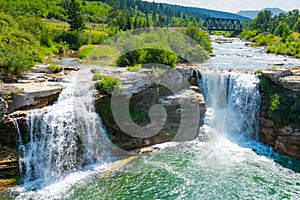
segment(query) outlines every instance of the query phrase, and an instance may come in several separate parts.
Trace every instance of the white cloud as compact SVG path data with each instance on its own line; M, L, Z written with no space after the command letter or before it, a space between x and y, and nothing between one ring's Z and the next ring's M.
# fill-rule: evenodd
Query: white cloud
M156 2L160 2L174 4L189 6L193 6L198 7L212 9L216 10L227 11L235 13L241 10L260 10L267 7L277 7L287 11L295 9L299 9L300 11L300 0L245 0L247 1L239 0L153 0ZM154 1L152 0L147 0L150 1Z

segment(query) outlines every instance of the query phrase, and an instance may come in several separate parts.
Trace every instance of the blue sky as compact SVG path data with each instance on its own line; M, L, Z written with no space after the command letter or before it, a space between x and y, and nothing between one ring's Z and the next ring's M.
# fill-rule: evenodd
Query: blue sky
M211 9L231 12L235 13L241 10L260 10L267 7L277 7L287 11L295 9L299 9L300 11L300 0L154 0L155 2L159 2L175 4L181 5L198 7ZM154 1L152 0L146 0L149 1Z

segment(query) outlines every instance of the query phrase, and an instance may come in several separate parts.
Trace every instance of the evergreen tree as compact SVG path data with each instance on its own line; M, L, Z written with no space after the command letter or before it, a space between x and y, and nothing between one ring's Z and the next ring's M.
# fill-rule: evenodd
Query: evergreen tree
M137 15L134 20L133 28L135 29L136 28L140 28L138 26L138 22Z
M147 14L146 19L146 27L150 27L149 18Z
M73 31L81 31L85 29L86 28L84 22L81 8L79 3L75 0L71 0L71 2L69 2L69 5L67 9L68 18L68 22L70 25L70 30Z
M127 14L126 28L127 30L131 30L132 28L131 18L130 14Z

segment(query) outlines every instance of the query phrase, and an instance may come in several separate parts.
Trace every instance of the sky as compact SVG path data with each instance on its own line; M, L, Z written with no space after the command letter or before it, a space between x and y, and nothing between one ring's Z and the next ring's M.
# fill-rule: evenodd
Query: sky
M153 1L158 2L174 4L180 5L197 7L210 9L230 12L235 13L242 10L260 10L267 7L276 7L286 11L290 11L291 10L296 9L300 10L300 0L155 0ZM154 0L146 0L151 2Z

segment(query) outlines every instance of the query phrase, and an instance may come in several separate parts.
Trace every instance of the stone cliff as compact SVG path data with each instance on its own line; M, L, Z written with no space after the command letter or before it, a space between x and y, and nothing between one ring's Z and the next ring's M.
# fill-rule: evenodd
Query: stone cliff
M136 124L140 126L145 126L151 122L148 114L151 106L157 104L161 105L166 109L167 118L163 128L158 134L152 137L142 138L133 137L121 130L114 118L111 108L111 95L101 94L96 98L96 110L100 115L103 123L107 129L112 142L124 149L130 150L146 146L170 141L176 139L181 140L191 140L195 138L196 133L189 134L189 128L195 123L196 116L186 116L190 120L182 125L181 120L181 105L184 100L185 102L194 101L199 107L199 113L197 113L200 119L198 127L202 124L203 117L206 110L205 104L203 96L199 92L199 88L195 87L190 87L189 84L185 87L181 88L175 93L168 88L156 83L149 79L151 70L142 70L138 72L129 72L122 68L111 68L107 69L97 70L104 76L113 76L117 77L121 80L124 98L130 99L129 108L131 117ZM166 77L169 85L175 84L181 85L190 78L192 70L179 68L180 76ZM175 138L180 124L183 126L186 134L179 137L179 135Z
M265 143L275 148L276 151L284 155L289 156L300 161L300 67L291 69L274 68L263 70L260 76L260 86L262 94L261 121L260 119L260 140Z

